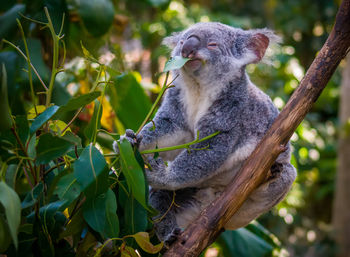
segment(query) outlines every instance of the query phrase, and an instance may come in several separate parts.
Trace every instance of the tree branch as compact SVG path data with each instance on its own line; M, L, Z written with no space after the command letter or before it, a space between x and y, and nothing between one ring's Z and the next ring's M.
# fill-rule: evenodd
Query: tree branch
M245 162L237 176L227 187L223 194L202 211L199 217L181 234L177 240L163 256L166 257L177 257L198 256L210 243L214 241L221 232L223 227L248 197L266 178L270 168L289 140L294 131L304 118L321 93L334 72L339 63L345 56L350 44L350 0L344 0L339 9L336 18L335 24L327 40L308 70L300 85L293 94L283 110L279 115L249 158Z

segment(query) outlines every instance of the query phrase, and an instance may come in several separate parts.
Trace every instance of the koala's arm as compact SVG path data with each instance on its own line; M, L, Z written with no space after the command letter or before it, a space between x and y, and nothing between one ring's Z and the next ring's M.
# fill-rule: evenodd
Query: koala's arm
M169 162L167 167L160 158L156 160L150 158L149 160L152 170L146 173L149 183L153 188L158 189L177 190L183 188L200 186L199 185L219 172L221 167L229 157L229 156L232 151L232 147L234 144L230 139L229 143L227 133L220 133L220 134L209 140L193 146L193 147L198 149L203 148L209 144L208 149L194 150L188 151L187 149L183 150L173 161Z
M187 124L184 117L185 113L184 109L179 98L179 89L175 88L168 88L167 92L163 102L152 122L150 122L144 126L140 133L140 135L142 138L140 146L140 150L148 149L152 149L156 147L156 145L159 147L172 146L183 142L184 139L188 137L190 133L187 128Z

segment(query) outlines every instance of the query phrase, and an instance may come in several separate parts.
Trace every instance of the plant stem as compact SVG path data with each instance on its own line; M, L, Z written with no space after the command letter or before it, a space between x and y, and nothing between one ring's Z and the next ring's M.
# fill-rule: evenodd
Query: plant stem
M45 84L37 71L33 65L30 61L31 60L28 60L26 56L20 49L20 48L5 39L3 39L3 43L4 42L8 44L18 51L24 58L26 61L30 63L30 65L34 72L37 76L40 82L45 89L46 93L48 90L48 89L46 85Z
M56 75L57 73L57 67L59 55L59 40L60 38L56 35L47 7L44 7L44 9L46 16L48 20L48 25L53 41L53 55L52 68L50 81L49 86L46 97L46 107L48 107L49 106L51 102L51 98L54 84Z
M166 89L168 89L167 81L169 76L169 70L166 74L166 77L162 88L160 92L157 97L156 101L155 101L146 117L140 126L136 133L136 135L138 135L142 129L149 120L152 114L154 113L155 109L157 106L164 93Z
M218 131L214 133L201 139L198 138L198 135L196 139L190 142L184 144L168 147L160 148L156 149L146 150L139 152L142 154L148 154L152 153L170 151L180 149L190 149L190 146L207 140L219 134L221 132L219 131ZM104 157L114 157L118 155L119 154L113 153L111 154L104 154ZM203 149L205 148L200 148ZM195 150L197 149L192 149Z
M15 137L18 144L19 144L20 148L23 152L26 157L29 158L29 156L20 139L17 133L15 125L11 129L11 130ZM30 169L32 175L34 179L34 182L37 183L37 179L34 168L33 167L31 164L31 162L28 158L27 162ZM13 124L15 124L14 122ZM29 184L29 181L28 182Z
M146 150L139 152L142 154L147 154L159 152L169 151L186 148L187 149L189 149L189 146L205 141L219 134L221 132L219 131L216 132L208 136L201 139L196 138L195 140L188 143L183 144L175 146L169 147L160 148L156 149Z
M36 116L38 115L38 114L35 102L35 96L33 84L31 68L31 61L28 48L26 39L23 28L19 20L20 19L16 19L18 26L20 29L20 30L25 48L25 50L27 58L26 58L28 66L28 75L30 87L32 100Z

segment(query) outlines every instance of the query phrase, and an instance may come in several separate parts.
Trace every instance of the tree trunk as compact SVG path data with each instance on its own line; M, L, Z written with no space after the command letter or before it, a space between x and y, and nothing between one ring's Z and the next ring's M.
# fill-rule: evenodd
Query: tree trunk
M342 257L350 257L350 183L350 54L348 54L345 68L343 70L341 87L340 102L340 113L339 111L340 124L338 154L338 166L336 182L334 206L333 207L333 223L335 231L335 237L338 248L338 252L337 256Z
M240 207L254 189L258 187L267 177L268 171L278 156L283 150L285 145L289 140L294 131L304 118L326 85L341 60L345 57L350 44L350 0L344 0L341 5L338 11L335 24L327 40L305 75L299 86L254 151L251 155L245 162L234 181L229 184L223 194L202 211L198 218L190 224L186 230L181 234L177 240L163 256L166 257L181 257L198 256L210 243L214 241L221 232L226 223Z

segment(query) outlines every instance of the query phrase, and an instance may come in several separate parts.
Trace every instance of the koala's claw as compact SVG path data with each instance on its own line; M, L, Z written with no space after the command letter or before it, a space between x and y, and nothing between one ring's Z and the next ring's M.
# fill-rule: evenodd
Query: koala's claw
M136 135L136 134L133 130L129 129L126 129L125 134L120 137L120 140L123 140L124 138L129 141L132 146L132 147L136 147L138 148L142 139L142 136L140 135ZM120 153L118 145L116 141L114 141L113 144L113 148L114 152L118 154Z
M167 235L164 241L164 246L167 248L169 248L177 239L182 232L182 229L178 228L174 228L171 233Z

